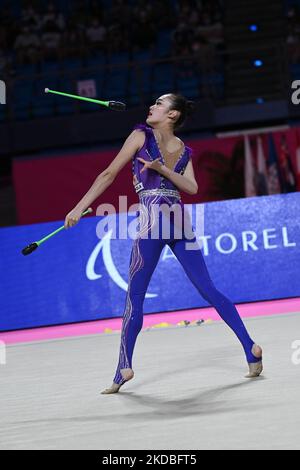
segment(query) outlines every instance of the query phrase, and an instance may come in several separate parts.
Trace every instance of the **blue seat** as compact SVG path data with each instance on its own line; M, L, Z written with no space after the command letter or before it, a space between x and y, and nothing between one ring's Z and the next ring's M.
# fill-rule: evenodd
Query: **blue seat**
M152 86L152 66L139 66L137 67L131 67L129 74L129 84L128 89L129 97L128 97L130 104L134 105L138 105L141 101L143 95L144 102L148 99L151 94Z
M43 117L50 116L54 115L54 108L49 106L45 106L35 105L33 109L33 116L36 117Z
M31 109L30 107L20 106L16 106L18 107L13 106L13 113L14 119L19 120L26 120L30 118L31 116Z
M130 56L128 52L118 52L120 53L116 53L109 55L107 63L110 64L126 64L130 62Z
M222 98L224 95L224 74L222 73L215 73L210 75L210 82L214 89L215 94L218 98Z
M293 78L295 79L299 77L300 73L300 64L298 63L294 63L296 64L290 64L290 69L292 77Z
M173 91L174 85L174 67L172 63L163 63L155 65L154 70L153 85L153 89L154 95L157 94L168 93Z
M30 114L30 110L32 107L34 99L33 88L33 82L30 80L17 80L12 90L11 95L12 96L11 103L13 114L15 118L20 119L27 119Z
M201 79L202 83L209 84L216 86L221 86L221 88L224 84L224 75L221 73L209 73L201 75Z
M129 79L128 68L124 69L120 69L112 70L108 75L105 81L103 88L103 95L106 99L110 99L114 100L118 99L120 100L125 98L128 91Z
M81 58L71 58L69 59L65 59L63 63L62 64L62 69L66 71L71 70L79 70L83 68L83 62Z
M154 71L152 63L150 66L150 64L148 65L144 65L140 68L141 74L140 74L143 92L147 94L151 92L153 84L153 75Z
M33 98L33 82L30 80L17 80L14 86L12 91L13 99L14 104L18 105L29 105Z
M185 96L189 98L195 98L199 96L199 83L198 79L194 76L190 77L180 78L177 81L177 83L178 91Z
M126 98L128 87L128 82L129 78L128 73L128 68L117 68L109 71L106 78L102 88L102 92L105 100L118 100Z
M88 58L86 59L85 63L87 68L93 68L102 67L107 64L107 60L104 54L96 54L98 55L86 57Z
M61 69L61 65L58 61L52 60L50 61L46 61L41 64L41 69L42 73L57 72Z
M136 51L132 53L132 57L133 61L138 62L143 62L148 61L152 59L152 52L148 49L143 49L145 50Z
M37 65L35 64L30 64L18 65L17 63L16 68L16 73L18 77L33 76L37 73Z
M172 51L171 31L169 30L164 30L159 32L156 44L156 55L158 58L169 57Z
M6 106L2 105L0 105L0 122L1 122L5 121L6 117Z

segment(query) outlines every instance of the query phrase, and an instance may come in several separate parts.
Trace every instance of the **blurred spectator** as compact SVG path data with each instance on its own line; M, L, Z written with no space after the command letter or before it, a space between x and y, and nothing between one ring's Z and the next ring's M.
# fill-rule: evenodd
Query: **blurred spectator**
M101 0L91 0L89 6L88 10L91 17L96 17L103 21L104 19L103 11L104 11L103 7L102 2ZM83 6L86 11L86 2L83 2Z
M161 0L155 0L151 2L152 6L151 20L154 23L158 30L175 28L177 23L177 19L175 13L174 5L169 2L171 1Z
M137 18L134 22L131 32L131 38L134 50L153 48L155 41L157 37L157 30L154 25L149 19L149 12L140 10Z
M11 9L11 2L4 7L4 4L0 9L0 29L2 29L2 34L0 39L1 41L0 43L2 47L7 48L11 51L13 51L15 40L20 31L20 21L18 21L16 17L12 14Z
M102 51L112 54L124 51L132 52L146 49L154 53L159 31L172 28L170 35L172 45L172 56L179 59L177 73L182 77L189 77L196 73L209 74L215 69L216 51L223 43L223 32L221 0L154 0L146 3L142 0L131 1L119 0L104 1L98 0L74 0L67 2L70 9L64 8L66 19L61 11L59 2L43 2L44 10L39 14L35 6L37 2L30 0L22 10L20 19L10 17L8 6L7 12L0 11L0 44L2 49L1 56L2 68L10 66L5 44L13 46L17 54L18 61L22 63L27 61L34 62L44 56L44 60L83 56L89 52ZM300 60L299 43L299 21L290 30L290 34L287 41L294 61ZM290 22L296 14L290 12ZM164 40L164 34L158 37ZM18 26L14 32L14 24Z
M195 28L199 25L200 21L200 13L198 9L193 9L190 13L188 17L188 23L190 26L190 27L194 29Z
M135 4L135 6L133 6L133 22L135 21L139 21L141 17L141 13L147 20L151 21L151 20L153 13L153 7L150 2L145 3L144 0L137 0Z
M297 63L299 62L300 54L300 39L299 34L295 25L295 24L290 23L288 26L288 33L286 41L287 42L288 52L289 57L291 62L293 63Z
M295 5L293 6L288 7L287 14L287 18L290 20L294 19L297 15L297 9Z
M178 2L178 17L179 17L184 20L187 21L191 14L194 9L189 0L183 0Z
M28 5L24 7L21 16L21 23L23 24L27 24L32 32L36 32L40 29L40 25L41 21L39 16L34 8L33 4L28 4Z
M219 47L223 40L221 0L179 0L175 2L170 0L155 0L146 3L142 0L138 0L129 5L126 0L112 0L108 5L100 0L90 0L87 8L87 0L73 0L69 17L65 19L63 14L56 8L54 1L48 3L45 10L39 16L33 0L28 3L21 12L21 25L25 24L29 28L31 35L30 42L26 32L26 41L19 31L14 36L13 41L20 52L19 58L32 54L32 50L37 48L38 38L33 34L39 32L46 60L60 55L59 47L63 47L63 53L64 57L76 55L76 44L81 55L85 50L84 39L88 50L106 50L111 53L127 50L154 49L155 42L158 36L158 31L165 28L173 28L172 39L174 56L185 56L189 53L200 51L204 68L210 68L211 50L206 44L212 44ZM28 41L31 47L29 54L25 54L23 44ZM7 23L9 14L6 19L6 23L2 22L3 10L0 14L2 26ZM288 42L293 43L295 38L291 37ZM19 41L15 41L17 35ZM0 40L2 45L0 29Z
M71 22L67 25L66 29L62 35L62 54L64 58L73 58L78 56L83 57L85 54L85 46L84 35L83 31L76 27L76 25Z
M40 56L40 51L41 43L39 37L35 32L31 32L28 25L23 25L21 32L17 36L14 44L14 48L17 56L17 60L20 65L24 63L35 63L39 60Z
M176 68L177 74L180 78L187 78L191 77L195 75L195 64L192 58L191 57L191 49L189 44L184 45L181 50L181 55L179 56L180 60Z
M107 39L106 44L106 51L109 55L112 54L127 50L129 46L128 39L128 34L125 29L119 23L115 22L110 25L108 29Z
M50 23L56 25L60 31L64 30L65 26L65 20L63 14L57 11L55 6L52 2L47 4L47 10L41 17L41 26L44 31L45 26Z
M2 0L1 4L0 13L0 22L1 26L5 28L9 25L9 21L7 20L11 19L11 13L9 10L8 5L9 7L9 2L3 2Z
M5 50L0 48L0 75L3 79L4 78L10 73L11 69L11 60L9 56L5 53Z
M119 23L123 26L127 26L130 24L131 16L131 9L127 2L124 1L126 0L115 0L112 4L110 11L108 15L108 22L111 23Z
M222 22L222 2L219 1L221 0L202 0L201 2L202 6L202 10L208 13L210 17L213 24L217 23Z
M194 58L195 72L198 77L208 76L215 72L216 59L215 56L215 47L200 35L195 35L195 36L191 46L192 52ZM211 96L212 87L208 80L203 79L205 80L201 80L201 92L202 96Z
M223 27L220 21L215 22L212 14L208 11L204 11L200 17L200 23L196 29L196 33L200 33L203 38L207 41L207 43L213 44L217 46L223 43Z
M47 6L46 12L41 14L41 19L40 23L41 27L41 39L42 47L43 59L61 59L64 54L64 50L62 48L62 36L65 30L65 20L63 14L56 9L55 5L51 1Z
M191 44L193 37L193 31L184 16L180 16L178 24L172 35L172 41L173 55L176 56L186 55L188 49L191 53Z
M86 8L86 4L85 0L74 0L73 8L72 9L69 13L70 14L69 18L69 22L72 24L76 25L79 30L85 32L86 24L87 26L89 19L90 21L91 16L95 16L99 17L99 13L91 13L91 11L90 10Z
M292 63L299 63L300 55L300 16L296 8L292 7L293 8L289 8L287 16L288 18L288 23L287 27L288 29L286 41L287 45L289 58Z
M61 44L62 34L60 29L58 25L55 21L49 19L46 23L43 24L43 28L41 36L43 56L44 59L57 59L62 57L62 53Z
M199 34L195 34L191 47L192 53L197 60L200 67L200 71L203 73L209 73L213 72L214 67L215 53L215 49L213 45L209 43L206 39L201 36L203 35Z
M172 42L172 53L175 60L175 66L178 77L183 78L187 78L193 75L194 71L193 70L194 67L193 62L190 57L192 52L191 49L191 45L193 37L193 33L192 29L188 23L185 12L181 10L181 14L179 22L176 29L173 33ZM179 59L178 61L175 59Z
M4 49L6 49L8 44L7 43L7 36L6 31L4 27L0 25L0 46Z
M106 38L107 30L105 26L101 23L97 17L93 17L87 27L86 32L86 36L88 43L88 49L93 51L96 50L104 50L104 47Z

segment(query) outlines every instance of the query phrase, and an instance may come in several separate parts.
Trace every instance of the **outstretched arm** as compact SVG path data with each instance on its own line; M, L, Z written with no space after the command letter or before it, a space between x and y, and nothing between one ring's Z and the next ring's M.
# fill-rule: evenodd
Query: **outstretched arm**
M145 138L145 134L135 129L128 137L124 143L120 151L107 168L99 174L90 188L87 192L77 204L67 215L65 219L65 228L71 227L76 224L79 220L82 212L94 202L112 183L121 170L131 159L138 150L143 146Z

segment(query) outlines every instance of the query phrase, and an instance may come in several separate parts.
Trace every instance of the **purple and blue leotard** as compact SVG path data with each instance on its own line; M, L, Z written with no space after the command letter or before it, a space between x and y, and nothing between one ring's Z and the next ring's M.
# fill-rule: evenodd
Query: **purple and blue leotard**
M141 208L137 236L133 243L130 257L128 287L122 324L120 352L117 368L114 379L115 384L121 384L125 382L120 371L125 368L132 368L132 357L137 337L142 328L143 320L143 303L151 277L156 267L163 249L167 243L183 267L188 277L205 300L215 308L221 317L234 332L242 344L248 363L254 363L260 360L253 355L251 350L254 342L250 337L241 318L234 304L216 288L208 272L201 249L191 250L186 250L186 224L191 222L185 216L184 206L177 187L169 180L156 171L149 169L139 173L144 164L137 159L137 156L149 161L158 158L165 164L163 155L161 153L152 128L143 124L139 124L134 127L145 133L145 142L143 146L134 156L132 160L132 171L135 178L135 189L139 197ZM166 204L170 207L176 204L182 209L181 237L179 237L176 223L170 219L170 232L167 237L162 235L162 227L163 213L153 215L152 210L154 205ZM184 149L174 166L173 171L183 175L192 154L192 149L184 145ZM154 226L158 226L158 237L152 238L147 237ZM189 226L190 230L193 233L193 227ZM189 236L188 241L194 240Z

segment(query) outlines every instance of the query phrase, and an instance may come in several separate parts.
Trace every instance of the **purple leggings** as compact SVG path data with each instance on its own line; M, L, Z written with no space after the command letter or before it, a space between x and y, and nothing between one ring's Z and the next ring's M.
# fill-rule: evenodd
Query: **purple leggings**
M143 320L143 303L151 277L159 260L161 252L167 243L183 267L187 275L204 299L215 308L221 317L234 332L243 346L248 363L260 361L251 352L254 342L250 337L241 318L234 304L215 287L209 275L201 249L193 250L186 250L186 240L184 236L180 239L172 238L164 239L138 238L134 240L130 258L129 281L121 334L121 342L119 360L114 380L118 385L125 382L119 370L125 368L132 368L132 356L137 337L142 328Z

